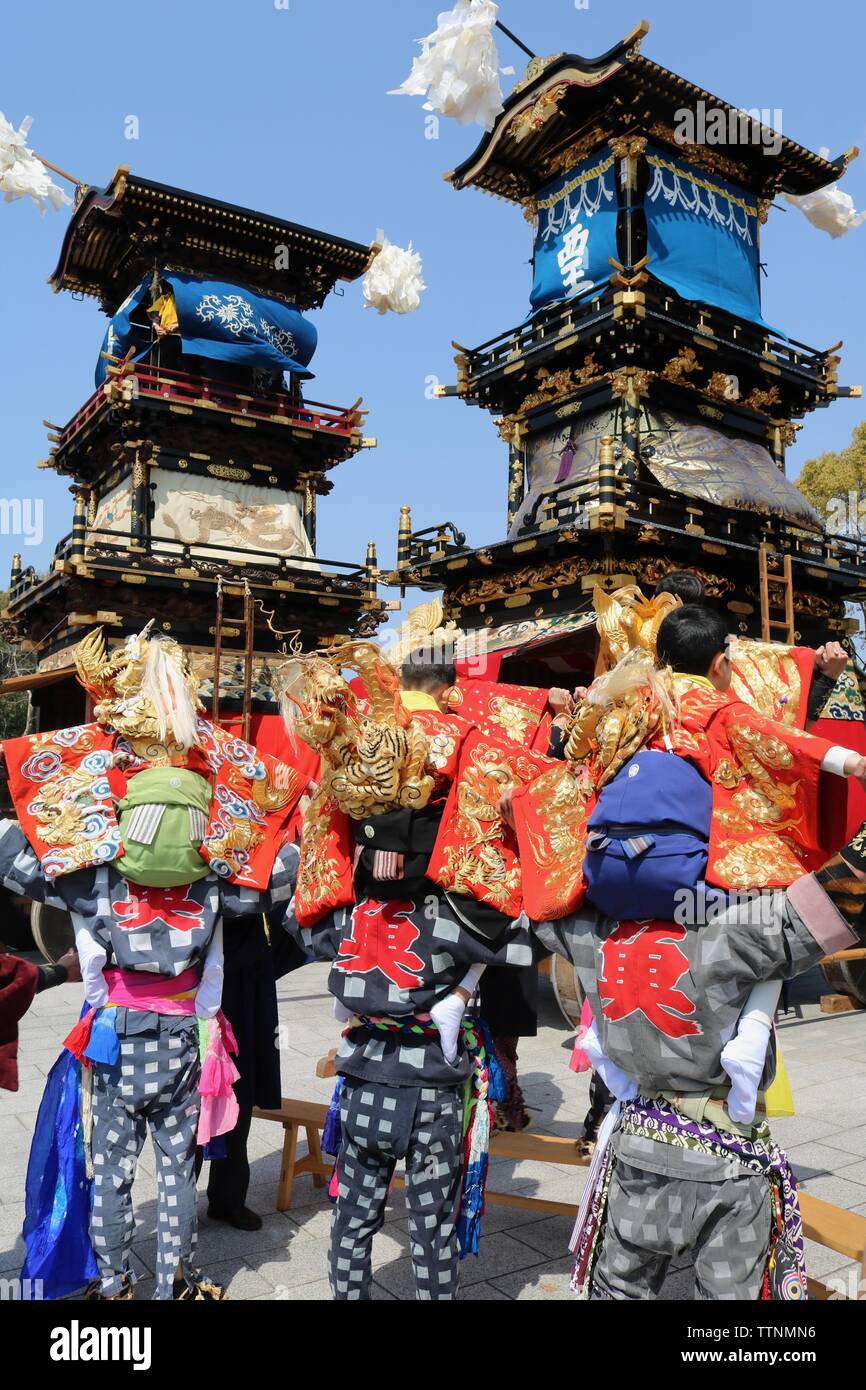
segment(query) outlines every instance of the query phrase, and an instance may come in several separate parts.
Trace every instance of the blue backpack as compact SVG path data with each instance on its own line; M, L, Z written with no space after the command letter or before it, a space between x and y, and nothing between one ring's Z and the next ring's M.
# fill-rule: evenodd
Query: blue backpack
M601 792L587 827L587 849L584 867L588 898L599 911L614 919L675 919L676 893L684 888L696 891L706 872L712 796L710 784L691 763L676 754L648 749L633 756Z

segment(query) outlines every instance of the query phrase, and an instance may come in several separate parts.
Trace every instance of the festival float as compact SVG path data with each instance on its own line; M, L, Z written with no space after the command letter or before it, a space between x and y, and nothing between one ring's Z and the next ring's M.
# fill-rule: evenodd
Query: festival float
M479 190L517 206L532 228L532 273L526 318L473 349L455 342L457 381L437 393L489 411L503 443L503 533L470 546L460 516L415 530L409 506L401 507L394 582L442 594L410 615L406 632L436 625L462 634L464 691L474 687L469 671L512 691L589 682L606 660L602 607L619 594L633 607L674 569L696 573L708 598L728 614L775 716L793 720L807 694L808 672L800 680L791 650L847 638L859 625L845 611L866 590L866 547L859 538L835 534L786 475L786 454L808 413L861 390L839 382L840 345L812 348L764 319L760 291L760 234L773 206L799 205L811 221L837 234L856 224L834 187L857 149L830 160L801 146L643 55L644 22L598 59L563 53L531 60L474 151L446 176L455 190ZM863 752L863 696L853 661L821 714L816 731ZM832 986L866 1003L866 965L861 959L826 966ZM863 818L862 793L855 787L847 813L852 828ZM560 980L566 1016L574 1018L573 988ZM704 117L703 132L684 130L683 113Z
M361 277L381 249L139 177L119 167L105 188L76 185L75 203L51 283L53 290L96 299L109 320L101 352L95 343L96 387L68 423L48 425L51 449L39 466L69 478L74 501L70 532L59 540L46 575L14 558L3 630L36 655L36 671L3 682L0 693L29 690L31 733L91 719L85 692L75 678L74 649L94 627L102 627L109 653L155 618L156 628L189 651L211 718L261 748L274 750L284 738L273 691L274 671L287 650L374 633L386 610L378 597L375 543L360 560L327 560L316 553L317 500L331 493L333 469L376 440L364 437L361 400L347 406L324 404L304 394L318 333L309 312L319 308L337 283ZM62 913L35 905L36 939L53 956L70 933Z

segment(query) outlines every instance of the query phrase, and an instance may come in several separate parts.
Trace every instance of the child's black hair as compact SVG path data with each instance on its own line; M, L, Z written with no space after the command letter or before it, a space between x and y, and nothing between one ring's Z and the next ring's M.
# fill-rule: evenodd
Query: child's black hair
M401 681L403 688L408 690L431 691L454 685L456 679L453 646L439 647L426 647L420 646L408 653L401 666Z
M659 664L671 666L675 671L695 675L706 676L715 657L727 647L728 627L724 618L713 609L698 603L688 603L668 614L659 627L657 638L657 652Z
M681 599L684 604L695 604L703 602L705 598L704 586L696 574L687 570L673 570L658 582L653 593L657 596L662 593L668 593Z

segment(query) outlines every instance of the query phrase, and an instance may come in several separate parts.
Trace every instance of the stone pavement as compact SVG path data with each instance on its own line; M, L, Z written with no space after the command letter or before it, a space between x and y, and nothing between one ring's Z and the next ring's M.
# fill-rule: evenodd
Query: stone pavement
M807 1192L866 1215L866 1012L826 1016L818 1011L818 995L827 989L819 970L796 982L793 1009L781 1026L782 1045L797 1105L797 1117L774 1121L774 1133L786 1149ZM241 1233L207 1221L205 1194L200 1195L199 1263L209 1274L228 1285L232 1299L327 1299L326 1260L330 1206L307 1175L296 1180L291 1211L282 1215L274 1210L283 1129L270 1122L254 1122L250 1143L252 1174L250 1204L266 1218L261 1232ZM0 1093L0 1278L14 1276L22 1259L23 1188L28 1149L44 1079L81 1007L82 987L71 984L38 996L21 1029L21 1080L18 1094ZM570 1219L492 1205L484 1218L480 1257L463 1261L460 1298L490 1300L568 1298ZM588 1081L567 1069L573 1035L559 1016L548 981L543 980L539 1034L521 1045L521 1076L536 1131L578 1137L587 1103ZM279 987L284 1095L328 1101L333 1082L315 1078L315 1063L338 1039L326 989L327 966L311 965L282 980ZM386 1224L374 1243L375 1297L387 1300L414 1296L401 1194L393 1194ZM491 1187L566 1202L577 1202L586 1174L574 1167L493 1161ZM155 1179L150 1143L144 1149L134 1191L137 1224L135 1251L140 1297L152 1294L155 1251ZM813 1247L808 1250L810 1273L824 1280L841 1279L849 1295L857 1287L854 1267L832 1252ZM664 1297L679 1299L692 1297L691 1272L686 1266L669 1278Z

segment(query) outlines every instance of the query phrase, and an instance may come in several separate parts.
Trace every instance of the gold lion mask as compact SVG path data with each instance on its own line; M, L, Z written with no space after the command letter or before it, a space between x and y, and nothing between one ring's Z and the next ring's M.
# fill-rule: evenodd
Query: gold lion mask
M314 654L290 660L281 670L283 716L290 737L299 737L322 758L322 771L316 800L328 798L355 820L405 807L420 809L428 803L434 780L425 770L429 743L423 730L401 706L399 674L372 643L351 642L331 650L327 658ZM342 669L354 670L364 680L368 708L364 707L343 676Z
M150 624L108 655L102 628L95 629L77 645L74 657L78 679L94 700L94 717L101 724L109 726L130 740L136 751L155 763L166 761L183 753L195 744L197 713L202 707L198 699L199 678L193 672L188 654L172 639L150 636Z

